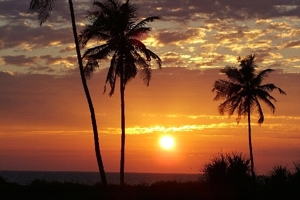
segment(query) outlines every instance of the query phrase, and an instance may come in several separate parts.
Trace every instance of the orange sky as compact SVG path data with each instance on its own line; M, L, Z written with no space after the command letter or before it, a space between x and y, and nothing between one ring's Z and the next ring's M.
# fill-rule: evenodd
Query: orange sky
M279 86L286 92L287 96L271 93L277 98L275 115L264 104L265 121L261 126L257 125L256 112L252 114L253 136L253 151L257 173L265 173L277 164L293 166L293 162L300 160L300 110L299 106L300 84L300 30L299 5L293 1L287 0L285 4L275 4L273 0L265 0L262 7L259 2L233 1L229 0L201 3L197 0L188 1L184 7L180 1L131 1L139 5L143 15L160 15L163 19L154 23L152 33L143 41L163 59L163 66L162 70L155 69L149 87L145 86L139 76L128 83L125 93L127 130L125 172L199 173L205 163L218 153L241 152L248 156L247 124L244 118L238 125L235 120L236 116L220 116L217 109L220 102L213 101L215 93L211 92L215 80L226 77L219 74L219 70L226 65L238 65L236 57L256 53L259 69L271 68L276 70L265 80ZM77 69L72 34L69 24L68 5L63 1L57 1L53 14L45 26L39 27L36 16L27 13L28 1L9 1L0 1L0 33L0 170L40 170L63 171L97 171L89 112ZM88 82L96 111L101 147L105 170L109 172L119 170L120 138L120 102L118 88L112 98L107 94L102 94L107 70L107 63L103 62L99 71ZM87 9L87 1L75 2L78 29L82 30ZM175 147L169 151L160 147L159 139L162 135L169 135L175 138Z
M144 86L142 80L137 78L129 83L126 89L126 122L127 128L126 151L126 171L135 172L153 172L198 173L206 162L220 152L226 153L234 151L248 154L247 125L244 119L237 125L235 121L235 117L219 116L217 109L218 102L213 101L214 95L211 91L214 80L221 77L216 70L188 70L184 68L166 68L159 70L154 70L153 79L149 87ZM1 102L0 139L0 170L60 170L83 171L96 171L97 169L93 146L93 140L88 109L79 77L76 73L69 76L55 77L47 75L14 76L1 73L1 93L5 95ZM277 99L275 115L269 112L268 108L264 108L266 120L260 127L256 123L256 113L253 113L253 145L257 171L263 174L276 164L288 164L292 167L292 162L299 159L299 114L298 99L299 89L295 83L300 81L299 74L283 74L274 72L268 79L285 90L288 95L284 96L273 93ZM100 134L100 141L104 164L107 171L118 171L119 167L120 129L120 102L118 93L110 97L106 94L102 94L104 78L106 69L95 75L89 82L97 115L98 126ZM161 135L169 135L174 137L176 143L173 150L164 150L159 145L159 139ZM6 83L4 88L2 82Z

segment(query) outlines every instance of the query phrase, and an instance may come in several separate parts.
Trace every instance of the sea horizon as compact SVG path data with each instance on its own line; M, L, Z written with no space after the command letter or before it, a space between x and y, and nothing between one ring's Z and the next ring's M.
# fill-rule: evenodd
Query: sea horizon
M23 185L27 185L36 180L54 181L61 182L70 182L86 184L91 185L101 182L99 172L87 171L49 171L9 170L0 170L0 176L4 178L6 181L16 183ZM201 174L175 173L157 173L125 172L125 183L132 185L141 184L151 184L155 182L162 181L176 181L180 182L197 181L201 176ZM109 184L119 184L119 172L106 172L107 180Z

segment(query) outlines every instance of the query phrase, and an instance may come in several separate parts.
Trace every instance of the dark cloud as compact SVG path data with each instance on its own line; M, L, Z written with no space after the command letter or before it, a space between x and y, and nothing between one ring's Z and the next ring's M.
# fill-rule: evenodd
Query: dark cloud
M44 62L48 65L56 64L58 62L65 63L63 62L76 63L77 59L78 58L70 56L64 57L59 57L61 56L54 57L50 55L42 55L44 56L40 56L40 59L44 60Z
M245 34L243 31L238 31L236 32L231 32L217 33L212 36L214 40L218 41L219 42L223 42L225 40L231 43L239 43L235 41L242 40L244 38Z
M37 48L41 47L50 46L55 42L59 44L68 44L73 42L72 31L70 28L62 28L56 31L53 27L49 26L36 27L34 28L28 25L29 24L7 24L3 26L0 26L0 41L2 48L14 48L18 46L26 44L32 48Z
M167 53L161 56L163 57L161 57L163 60L163 64L168 66L174 64L174 63L179 66L184 64L183 60L181 58L180 54L178 54L174 52L169 52Z
M241 20L255 18L269 18L287 16L299 16L300 4L300 0L274 0L254 1L242 0L238 1L228 0L192 0L154 1L148 0L146 1L140 1L138 2L143 13L156 14L161 16L167 20L170 19L185 20L196 19L194 20L204 19L208 20L215 19L222 19L220 20L228 19Z
M241 20L255 18L270 18L286 16L290 16L299 17L300 6L300 0L273 0L255 1L241 0L237 1L229 0L174 0L170 1L162 0L155 1L149 0L132 1L130 2L139 5L141 15L159 15L167 20L172 19L176 20L204 19L208 20L213 19L230 19ZM28 13L30 1L24 0L17 1L13 0L6 1L0 1L0 13L5 16L11 19L32 19L35 17L28 15L26 16L20 14L22 13ZM50 22L65 22L69 21L69 7L67 1L62 1L56 0L53 12L50 18ZM83 1L74 1L74 5L77 19L81 21L89 10L95 9L92 4L92 1L85 0Z
M75 47L73 46L70 46L66 47L60 50L60 53L71 52L75 52Z
M38 57L34 56L35 57L27 57L24 55L19 55L15 56L3 56L2 58L6 65L10 65L23 66L31 65L37 62L38 61Z
M10 23L18 21L19 22L26 20L32 20L37 22L38 18L37 19L37 14L33 14L32 11L29 11L29 8L31 0L7 0L5 1L0 1L0 11L1 15L5 16ZM49 23L70 23L70 17L69 6L68 1L64 0L55 0L53 9L51 14L48 20ZM88 11L92 9L92 1L86 0L77 1L73 1L75 13L76 15L76 19L80 21L84 19Z
M22 67L24 72L31 73L52 73L56 72L65 73L69 71L68 67L72 67L76 66L77 58L72 56L61 57L59 56L55 57L48 55L36 56L28 57L24 55L18 55L14 56L2 56L2 60L4 63L4 65L13 65L18 67ZM54 66L56 65L60 66L60 69L58 69L54 70L53 66Z
M199 31L200 30L193 29L189 29L183 32L178 32L180 31L174 32L168 31L160 32L157 37L157 38L161 43L166 44L172 43L174 42L185 41L193 38L194 36L198 35Z

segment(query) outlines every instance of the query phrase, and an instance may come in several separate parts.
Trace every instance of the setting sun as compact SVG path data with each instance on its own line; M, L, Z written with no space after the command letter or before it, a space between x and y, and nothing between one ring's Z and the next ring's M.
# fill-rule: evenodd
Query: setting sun
M165 149L169 149L173 148L175 143L173 138L170 136L164 136L160 138L160 143L161 147Z

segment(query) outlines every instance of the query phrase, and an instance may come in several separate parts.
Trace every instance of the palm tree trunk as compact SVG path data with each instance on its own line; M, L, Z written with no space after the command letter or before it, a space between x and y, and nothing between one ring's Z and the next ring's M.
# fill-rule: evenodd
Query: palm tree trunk
M76 50L78 61L80 72L82 82L84 90L87 100L90 111L92 124L94 136L94 140L95 150L97 161L101 179L101 181L104 187L108 186L107 185L107 182L104 168L101 155L100 153L100 149L98 133L97 125L96 120L95 113L91 97L89 91L86 81L80 50L79 45L76 27L75 18L72 0L69 0L70 11L71 15L73 32L76 48Z
M121 132L122 130L121 137L121 151L120 168L120 184L122 187L125 183L124 178L125 157L125 106L124 95L125 91L124 80L123 67L123 63L121 64L120 77L120 86L121 104Z
M247 110L248 114L247 112L248 116L248 137L249 145L250 157L251 169L251 173L254 180L255 180L256 176L255 178L254 166L254 162L252 148L251 130L251 121L250 116L251 118L250 114L251 110L250 112L250 106L248 106L248 112Z

